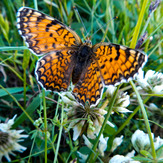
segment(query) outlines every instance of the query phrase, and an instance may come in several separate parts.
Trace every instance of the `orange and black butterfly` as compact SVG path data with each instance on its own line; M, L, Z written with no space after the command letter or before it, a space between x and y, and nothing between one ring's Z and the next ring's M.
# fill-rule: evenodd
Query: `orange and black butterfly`
M17 16L17 27L21 36L22 36L31 52L36 55L45 55L37 61L35 72L37 80L44 89L58 92L67 90L70 84L71 79L75 85L72 93L79 103L83 105L87 102L92 106L97 104L101 97L104 86L113 85L118 84L123 81L127 81L133 78L135 74L137 74L146 61L146 55L138 50L128 48L124 46L119 45L105 42L98 43L92 46L91 41L86 39L83 43L79 36L70 28L56 19L46 15L43 13L33 9L25 7L19 9Z

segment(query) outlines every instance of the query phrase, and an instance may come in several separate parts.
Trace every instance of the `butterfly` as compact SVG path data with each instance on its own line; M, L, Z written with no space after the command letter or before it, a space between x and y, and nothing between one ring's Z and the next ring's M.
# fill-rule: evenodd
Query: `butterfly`
M21 7L17 13L17 26L19 33L23 38L30 51L37 56L44 55L37 61L35 70L36 78L38 82L45 90L49 90L57 92L63 91L67 91L71 81L74 85L72 93L76 99L81 105L85 106L86 101L90 106L96 106L101 98L104 86L115 85L119 84L121 82L125 82L133 78L143 66L147 59L146 55L143 52L123 46L111 43L105 42L101 42L96 44L92 46L91 41L88 39L83 42L76 32L69 27L62 23L56 19L36 10L29 8L25 7Z

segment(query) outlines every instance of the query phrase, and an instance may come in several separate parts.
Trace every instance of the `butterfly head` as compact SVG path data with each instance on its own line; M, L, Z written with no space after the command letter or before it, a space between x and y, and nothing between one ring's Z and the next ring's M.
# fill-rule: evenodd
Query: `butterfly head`
M84 45L86 45L90 47L92 47L92 43L90 39L91 38L86 38L88 39L84 40Z

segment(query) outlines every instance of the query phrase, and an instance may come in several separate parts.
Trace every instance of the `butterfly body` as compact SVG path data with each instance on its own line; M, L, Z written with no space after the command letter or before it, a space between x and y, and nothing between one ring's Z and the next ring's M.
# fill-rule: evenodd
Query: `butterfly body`
M27 7L23 7L18 10L17 16L17 27L20 34L22 36L31 52L36 55L44 55L37 61L35 72L36 78L39 83L44 89L58 92L63 91L67 91L71 80L75 85L72 93L79 103L84 106L86 101L92 106L97 104L101 97L104 86L120 84L118 83L122 82L127 81L133 78L141 69L145 63L147 59L146 55L142 52L138 50L128 48L124 46L105 42L98 43L92 46L91 41L88 39L83 43L78 35L73 30L56 19L49 16L36 10Z
M83 46L82 44L76 52L75 57L74 61L75 59L75 64L72 75L72 80L73 84L77 83L80 78L82 71L83 70L90 65L90 64L92 60L92 56L91 47L85 44L83 44Z

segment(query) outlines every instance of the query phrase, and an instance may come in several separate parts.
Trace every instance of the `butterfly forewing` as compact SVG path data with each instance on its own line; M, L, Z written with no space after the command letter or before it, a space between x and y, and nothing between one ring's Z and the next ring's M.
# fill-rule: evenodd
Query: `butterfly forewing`
M92 49L94 53L95 57L95 59L99 67L101 74L102 77L105 84L106 85L114 85L119 83L123 81L127 81L133 78L138 72L141 67L142 69L142 67L146 61L146 55L139 51L134 49L127 48L127 47L115 44L104 43L101 43L94 45Z
M72 30L68 27L57 20L38 11L30 8L25 7L21 7L23 8L20 8L17 14L17 26L20 34L21 34L25 41L28 47L32 52L33 53L37 55L41 55L52 51L56 51L78 47L82 43L80 37Z

